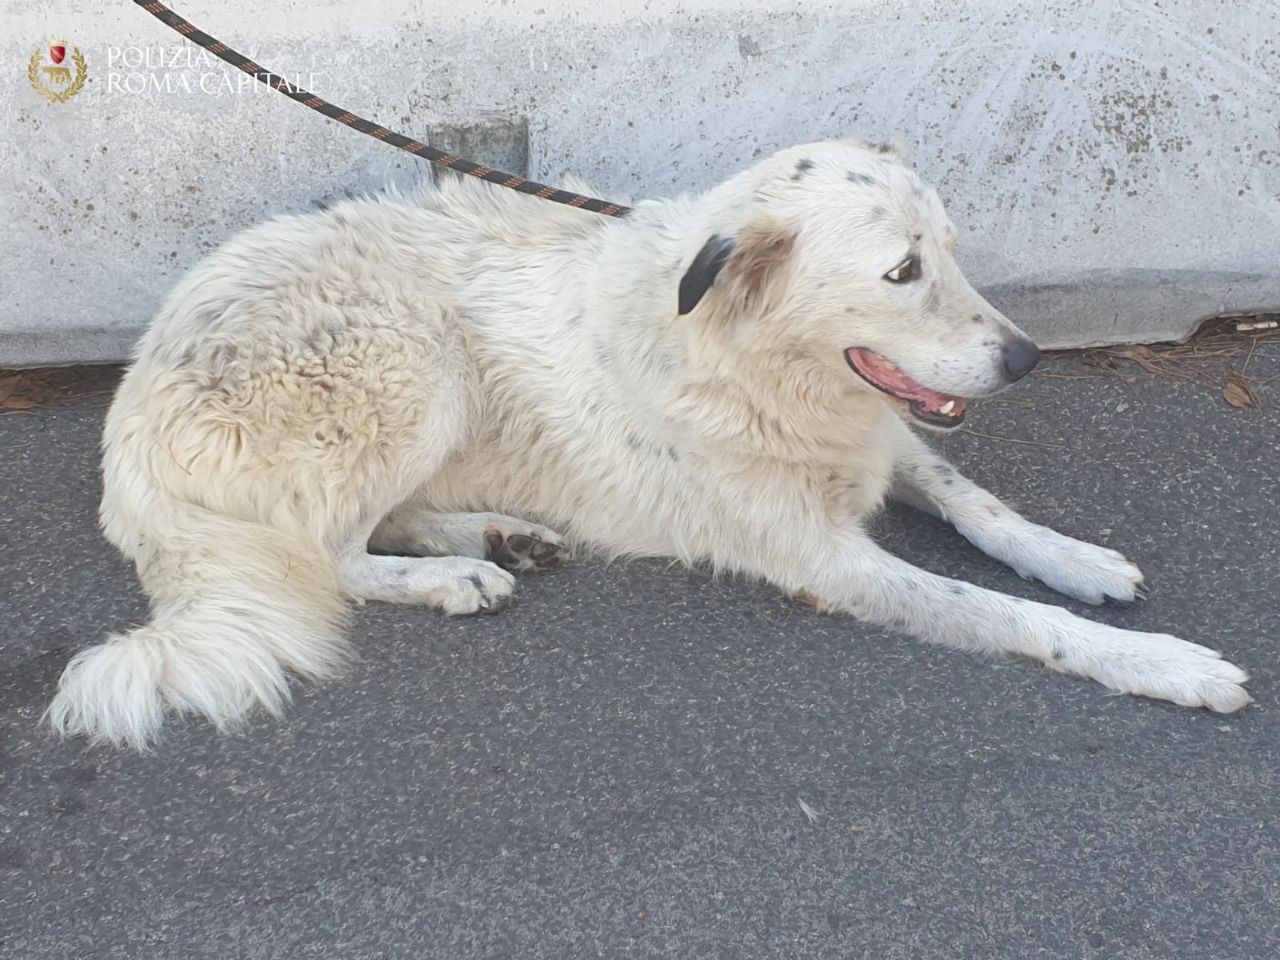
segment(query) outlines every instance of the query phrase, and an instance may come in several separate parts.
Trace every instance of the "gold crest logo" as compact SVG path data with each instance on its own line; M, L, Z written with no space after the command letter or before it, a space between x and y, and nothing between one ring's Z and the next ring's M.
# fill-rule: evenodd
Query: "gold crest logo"
M28 68L28 78L31 85L39 94L51 103L63 103L80 93L87 81L88 64L78 47L70 47L70 59L75 68L74 78L69 66L62 64L69 52L66 40L57 40L49 43L46 60L45 50L37 50L30 58Z

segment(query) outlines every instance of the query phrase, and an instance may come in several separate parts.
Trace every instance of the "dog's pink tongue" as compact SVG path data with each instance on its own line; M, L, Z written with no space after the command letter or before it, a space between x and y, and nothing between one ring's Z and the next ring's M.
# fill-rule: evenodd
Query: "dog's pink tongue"
M964 410L964 398L954 397L927 388L910 378L886 358L870 350L855 348L849 351L850 359L861 372L883 389L902 399L911 401L927 412L940 412L944 405L951 403L950 413L957 414Z

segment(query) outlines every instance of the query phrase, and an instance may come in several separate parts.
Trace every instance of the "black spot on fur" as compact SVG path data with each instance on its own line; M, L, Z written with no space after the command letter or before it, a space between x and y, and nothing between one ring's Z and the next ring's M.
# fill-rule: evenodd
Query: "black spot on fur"
M667 449L667 457L673 462L677 463L681 461L681 456L674 446L669 446Z
M959 585L953 585L948 588L952 594L959 595L963 595L965 591L963 587Z
M642 446L641 440L634 433L628 433L626 440L628 447L633 450L639 450Z
M875 181L872 177L863 173L855 171L848 171L846 174L846 179L853 184L861 186L870 186Z
M1059 661L1065 659L1065 652L1061 647L1054 646L1051 651L1052 660Z
M714 234L704 245L692 262L680 281L678 295L678 313L684 316L695 308L712 284L734 248L734 240Z
M812 161L807 158L801 158L798 162L790 179L797 182L805 173L812 169L814 165Z
M971 321L976 324L981 324L985 321L983 315L979 313L974 313L971 318Z

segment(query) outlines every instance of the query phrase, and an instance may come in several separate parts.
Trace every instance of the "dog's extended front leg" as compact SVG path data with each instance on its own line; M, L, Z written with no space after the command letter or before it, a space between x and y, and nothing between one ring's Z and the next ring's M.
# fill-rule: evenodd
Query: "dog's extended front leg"
M1012 567L1022 578L1039 580L1056 591L1093 605L1110 599L1128 603L1143 595L1143 576L1139 568L1116 551L1081 541L1028 521L995 497L963 476L904 426L897 447L892 498L951 522L960 534L988 555Z
M1202 706L1224 713L1238 710L1251 700L1243 687L1249 676L1211 649L1169 635L1132 632L1078 617L1061 608L1016 598L923 571L884 551L859 530L840 533L827 558L801 589L823 608L848 612L864 620L913 634L928 641L978 651L1013 653L1031 657L1060 672L1089 677L1117 691L1153 697L1188 706Z

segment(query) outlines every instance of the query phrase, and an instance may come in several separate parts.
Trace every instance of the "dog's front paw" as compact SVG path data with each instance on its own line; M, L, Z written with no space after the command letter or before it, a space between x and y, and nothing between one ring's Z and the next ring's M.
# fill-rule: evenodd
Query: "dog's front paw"
M1049 665L1061 671L1085 675L1117 691L1169 701L1183 706L1202 707L1221 713L1235 712L1252 701L1244 686L1250 677L1245 671L1221 657L1219 651L1169 635L1140 633L1089 622L1076 637L1056 648Z
M1097 605L1109 600L1126 604L1145 597L1144 578L1140 569L1116 551L1072 538L1047 528L1014 517L1011 522L986 524L979 526L956 525L960 532L978 548L1007 564L1025 579L1039 581L1058 592L1089 604Z
M1141 570L1117 551L1078 540L1044 529L1037 542L1012 566L1024 578L1037 580L1056 591L1086 603L1097 605L1109 600L1127 604L1145 598L1144 576Z

